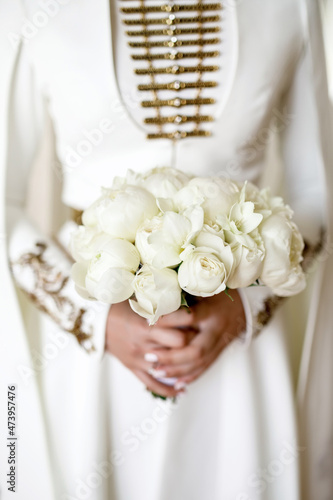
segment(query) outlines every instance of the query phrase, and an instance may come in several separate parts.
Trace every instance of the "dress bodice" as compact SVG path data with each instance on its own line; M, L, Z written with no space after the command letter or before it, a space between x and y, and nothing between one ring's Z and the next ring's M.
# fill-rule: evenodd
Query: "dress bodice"
M275 113L283 91L288 84L302 45L301 23L297 3L292 0L283 0L273 8L271 2L263 3L258 0L238 3L222 0L222 6L219 37L219 56L203 61L210 65L212 60L220 69L214 72L215 87L204 89L202 96L214 99L214 104L200 106L200 114L211 115L214 120L206 123L204 129L212 133L210 137L189 137L184 140L157 139L148 140L146 136L152 128L142 122L151 115L140 104L143 92L137 90L138 83L148 83L133 72L143 61L133 61L130 56L133 50L129 45L119 8L125 5L133 5L139 2L112 1L110 9L108 0L73 1L65 5L56 17L28 43L27 49L31 57L39 87L49 100L49 110L54 124L58 155L64 174L63 201L80 210L98 197L100 186L109 186L114 175L123 174L129 168L144 170L157 166L172 166L199 175L225 175L235 178L257 181L262 171L269 124ZM184 82L193 80L193 74L183 73L177 79ZM27 2L28 15L33 16L35 0ZM193 98L193 89L183 89L182 97ZM170 75L161 74L157 83L170 82ZM194 106L186 106L186 114L194 114ZM174 114L174 107L165 107L165 113ZM182 64L187 65L194 61L183 59ZM203 79L211 79L212 75L205 73ZM216 3L211 0L204 0L205 4ZM283 24L284 36L280 37ZM276 120L284 120L279 114Z
M148 139L166 138L170 140L179 140L190 137L206 137L211 135L215 115L234 73L230 65L235 61L237 41L235 34L235 25L231 18L232 11L223 9L223 3L209 0L186 2L178 0L174 2L161 0L146 2L135 0L120 0L111 3L112 12L111 19L115 26L112 30L115 36L114 44L116 48L114 65L121 98L129 110L130 117L146 134ZM227 53L224 48L230 41Z

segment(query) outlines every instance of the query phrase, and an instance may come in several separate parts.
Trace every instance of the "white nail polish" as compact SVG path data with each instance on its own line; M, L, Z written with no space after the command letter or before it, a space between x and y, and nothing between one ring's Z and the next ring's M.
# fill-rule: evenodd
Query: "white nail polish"
M158 361L158 356L156 354L152 353L147 353L144 355L144 359L148 362L152 362L153 363Z
M159 378L164 377L166 376L166 372L163 370L158 370L151 368L148 373L153 377L155 378Z
M187 385L186 384L186 383L182 381L179 381L175 383L174 388L174 389L178 391L179 390L185 389Z

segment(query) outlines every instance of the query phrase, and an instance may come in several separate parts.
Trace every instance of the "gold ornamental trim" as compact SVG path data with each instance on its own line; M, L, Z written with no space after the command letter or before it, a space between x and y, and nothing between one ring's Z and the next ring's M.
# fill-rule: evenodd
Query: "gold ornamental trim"
M136 76L146 78L137 85L138 90L146 95L150 92L152 98L141 100L141 108L155 109L155 115L144 118L142 122L158 130L147 133L147 139L167 139L175 141L192 137L210 137L211 131L204 129L204 124L214 120L213 116L201 113L201 106L215 104L216 100L207 94L208 89L218 86L215 80L205 81L202 76L206 73L214 73L220 69L220 65L204 63L208 59L217 58L221 54L218 45L222 43L220 37L205 37L206 34L221 33L221 12L223 8L222 2L204 2L200 0L187 3L182 0L166 0L162 5L158 5L155 0L131 0L132 5L119 7L124 26L133 26L137 29L125 29L125 33L129 38L128 45L133 51L130 58L143 64L133 69ZM164 116L165 107L181 108L191 106L195 108L193 114L179 114L171 116ZM196 59L198 64L179 64L178 61ZM159 75L169 75L177 78L172 81L164 81ZM167 99L163 99L160 92L169 91L171 96ZM208 45L215 45L217 50L206 50ZM194 91L189 96L185 93L189 88ZM190 76L186 80L181 77L186 74ZM119 0L123 4L129 0ZM187 123L186 131L182 126ZM166 61L161 66L159 61ZM143 49L140 53L135 49Z

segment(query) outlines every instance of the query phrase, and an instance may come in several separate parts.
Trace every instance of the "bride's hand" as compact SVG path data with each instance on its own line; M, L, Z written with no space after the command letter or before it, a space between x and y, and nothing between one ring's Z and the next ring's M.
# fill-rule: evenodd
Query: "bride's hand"
M147 321L132 311L127 300L121 303L113 305L110 309L107 322L106 333L106 350L116 357L140 379L146 386L151 391L166 397L175 397L180 391L159 382L148 373L157 364L154 361L154 356L144 356L148 353L156 352L161 353L163 349L182 349L189 343L195 334L191 329L183 331L175 326L169 328L165 324L162 329L158 325L153 326L149 326Z
M215 360L227 345L244 331L246 326L245 314L240 296L236 290L228 290L233 299L233 301L224 293L202 299L188 311L180 310L161 318L155 325L163 329L185 327L197 329L198 333L193 337L191 342L184 347L161 351L153 350L149 352L157 355L159 359L158 370L164 372L161 376L178 378L176 388L182 387L198 378Z

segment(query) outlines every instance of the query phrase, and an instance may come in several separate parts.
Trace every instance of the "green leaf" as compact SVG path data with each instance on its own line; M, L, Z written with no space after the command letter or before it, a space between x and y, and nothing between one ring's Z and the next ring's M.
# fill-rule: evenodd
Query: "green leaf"
M160 395L152 391L150 391L150 392L154 398L156 398L161 399L165 401L170 400L174 403L176 402L176 397L173 397L171 398Z
M252 284L248 286L251 287L260 286L264 286L262 285L261 285L258 279Z
M189 307L186 297L184 293L182 293L181 296L181 306L188 307Z
M230 301L234 301L234 300L231 295L230 295L228 291L229 289L227 286L226 289L225 288L224 293L232 300Z

